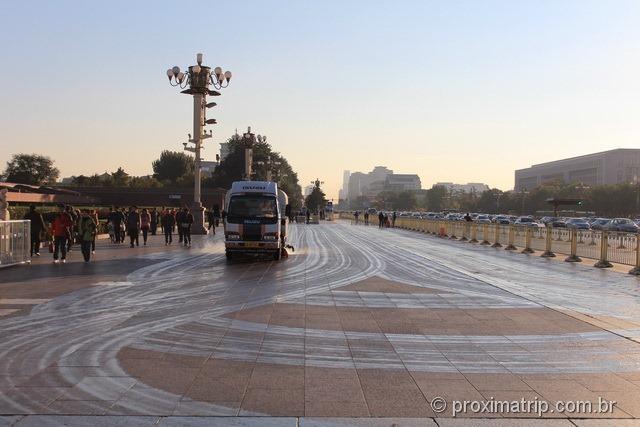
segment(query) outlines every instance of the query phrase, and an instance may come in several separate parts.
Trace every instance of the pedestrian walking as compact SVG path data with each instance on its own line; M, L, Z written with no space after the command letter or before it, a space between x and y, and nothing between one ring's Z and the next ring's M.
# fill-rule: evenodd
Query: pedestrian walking
M168 245L172 243L172 237L173 229L175 225L175 218L170 210L166 210L162 215L161 224L165 238L165 245Z
M146 208L143 208L141 213L140 214L140 225L143 237L143 243L145 247L147 244L147 240L149 231L151 227L151 216L149 212L148 212Z
M179 226L182 230L182 235L185 247L191 247L191 227L194 221L194 216L190 213L189 208L185 207L182 212L181 219Z
M221 213L219 205L214 205L213 210L215 223L215 227L219 227L219 225L221 217Z
M114 238L114 242L118 243L122 243L121 231L121 227L123 219L120 211L118 207L113 207L110 212L108 216L108 221L111 225L113 229Z
M94 221L96 225L96 231L93 236L93 238L91 244L91 251L94 255L95 253L96 241L96 237L98 233L98 228L100 223L99 220L99 216L98 211L95 209L91 211L90 215L91 217Z
M77 233L77 229L78 217L77 213L73 207L69 205L65 206L65 210L69 216L72 222L71 226L69 229L67 241L67 252L71 252L73 244L76 240Z
M364 225L369 225L369 216L370 216L368 211L365 211L364 214Z
M121 220L120 227L121 243L124 243L125 240L127 235L127 229L126 229L128 214L127 210L123 207L122 207L120 211Z
M184 236L183 233L183 229L181 225L183 223L184 217L184 210L178 210L175 214L175 222L177 226L178 236L180 245L183 241Z
M357 211L355 211L354 215L355 221L356 226L358 223L359 216L359 212Z
M392 225L391 223L392 228L395 228L395 224L397 217L397 212L394 211L392 214Z
M51 234L53 237L54 248L53 255L54 263L59 263L59 253L62 264L66 262L67 249L67 245L73 224L71 218L63 204L59 204L58 207L59 210L51 225Z
M35 205L31 205L28 213L24 217L25 220L29 220L31 222L30 241L31 242L30 249L30 255L33 256L33 255L40 256L41 236L46 228L42 214L36 211Z
M139 246L139 241L140 221L140 215L137 211L137 208L134 206L130 206L129 210L126 223L127 223L127 233L130 238L130 247L133 248L135 242L135 246Z
M210 210L207 212L208 228L208 229L215 235L216 220L214 212L214 210Z
M159 221L159 214L156 208L157 207L153 207L150 212L150 229L151 235L155 236L156 234Z
M384 218L385 216L383 212L381 210L378 214L379 226L379 228L383 228L384 224Z
M96 250L92 250L97 232L97 223L87 209L82 214L78 221L79 229L79 235L81 247L81 251L85 262L89 262L93 251L94 254Z

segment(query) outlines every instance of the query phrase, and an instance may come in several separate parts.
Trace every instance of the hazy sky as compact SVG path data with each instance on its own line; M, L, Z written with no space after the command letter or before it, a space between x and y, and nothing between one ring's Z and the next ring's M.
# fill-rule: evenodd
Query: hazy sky
M192 99L169 86L165 73L171 65L192 65L196 52L204 52L206 64L232 70L232 85L216 99L218 124L204 156L214 159L218 143L250 125L289 159L304 185L319 176L331 197L336 197L344 169L366 171L383 164L399 173L418 173L425 188L438 181L481 182L503 189L513 188L513 170L549 160L614 148L640 147L640 1L317 1L149 2L129 1L2 1L0 8L2 102L0 106L0 162L19 152L36 152L52 156L64 176L116 170L119 165L132 174L151 174L151 162L164 149L179 150L191 129Z

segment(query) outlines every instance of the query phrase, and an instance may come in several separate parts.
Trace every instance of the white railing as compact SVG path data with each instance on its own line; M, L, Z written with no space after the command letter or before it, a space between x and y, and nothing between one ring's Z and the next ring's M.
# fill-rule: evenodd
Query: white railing
M30 231L31 223L27 220L17 220L15 221L0 221L0 267L5 267L11 265L30 262Z

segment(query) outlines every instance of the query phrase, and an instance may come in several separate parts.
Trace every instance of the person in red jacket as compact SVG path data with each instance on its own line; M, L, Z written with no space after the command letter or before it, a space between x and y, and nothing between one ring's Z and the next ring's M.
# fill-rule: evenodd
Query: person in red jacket
M67 244L71 231L72 233L73 222L70 216L65 210L65 206L61 204L58 205L59 211L52 223L52 228L51 232L54 240L54 250L53 255L54 263L58 263L59 252L61 252L61 259L62 263L66 263Z

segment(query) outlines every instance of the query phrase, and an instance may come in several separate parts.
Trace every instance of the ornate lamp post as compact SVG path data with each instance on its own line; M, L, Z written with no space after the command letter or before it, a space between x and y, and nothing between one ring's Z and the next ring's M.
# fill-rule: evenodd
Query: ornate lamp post
M217 124L216 119L206 119L206 109L214 107L216 102L206 103L206 96L217 96L221 94L217 90L227 87L232 76L230 71L223 72L220 67L216 67L212 72L210 67L202 65L203 54L197 53L197 65L189 66L186 72L182 72L177 65L167 70L167 76L171 85L185 89L180 92L194 97L193 109L194 113L193 122L193 137L189 136L188 143L193 143L194 147L188 147L187 143L183 143L185 151L194 152L195 158L194 197L192 211L194 222L192 230L192 234L207 234L207 230L204 225L204 209L201 202L201 157L202 141L213 136L211 131L207 134L204 128L207 124ZM216 90L211 90L209 86L212 86Z
M251 132L251 127L248 127L247 132L243 134L242 140L242 144L245 148L245 170L243 180L250 181L252 176L253 149L256 143L266 143L266 136L258 135L257 136Z

